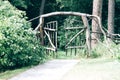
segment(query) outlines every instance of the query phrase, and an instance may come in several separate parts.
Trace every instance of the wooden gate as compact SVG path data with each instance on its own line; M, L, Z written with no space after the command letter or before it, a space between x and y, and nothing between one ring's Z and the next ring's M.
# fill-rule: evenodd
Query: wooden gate
M87 27L83 26L83 23L81 24L78 25L80 26L65 26L63 31L66 31L64 32L66 33L62 32L65 36L64 39L65 37L65 42L64 47L65 45L66 54L67 56L68 50L71 50L71 55L74 48L75 52L75 56L77 52L77 49L85 48L86 40L85 34L86 28ZM56 45L59 45L56 43L61 43L60 41L58 42L58 35L57 35L59 31L58 30L58 22L56 21L53 21L46 23L44 27L43 26L44 34L44 46L47 52L48 53L52 51L57 51L57 48L60 48ZM76 21L73 21L73 22L77 22ZM78 22L79 22L81 21L77 21ZM70 25L70 23L68 24Z
M57 29L58 25L57 21L50 21L52 22L48 22L43 28L44 32L44 45L47 50L56 51L57 51Z
M70 52L72 56L73 52L76 56L77 53L77 50L85 48L86 44L86 39L85 34L86 28L83 23L83 22L79 20L80 21L74 20L73 19L71 26L69 21L69 26L66 27L65 25L65 41L66 39L65 43L66 41L65 46L66 54L67 56L68 52ZM75 22L75 26L74 24Z
M93 20L93 19L97 22L98 26L96 27L99 27L101 31L104 36L104 39L106 39L106 33L103 31L100 18L98 16L81 13L75 12L54 12L52 13L44 14L40 16L40 22L38 26L36 27L35 31L39 31L40 33L41 44L45 47L46 47L47 50L56 51L57 51L57 34L58 28L57 30L58 25L59 24L55 21L50 22L45 25L44 23L44 19L47 17L59 15L67 15L76 16L80 17L82 22L83 22L83 26L81 28L80 26L76 27L72 26L73 27L66 27L65 30L66 43L65 46L66 52L67 54L67 49L75 49L84 47L84 45L86 45L88 53L87 55L89 56L91 51L91 32L89 24L90 23L92 22L88 20L90 19ZM80 34L81 36L83 32L85 36L84 37L83 41L81 40L79 41L81 41L85 44L83 45L82 46L80 42L80 45L76 45L77 44L72 42L77 42L75 41L80 39L77 39L81 37ZM72 29L75 33L76 32L72 37L68 38L69 36L68 31L72 31ZM75 45L71 45L72 44L73 44Z

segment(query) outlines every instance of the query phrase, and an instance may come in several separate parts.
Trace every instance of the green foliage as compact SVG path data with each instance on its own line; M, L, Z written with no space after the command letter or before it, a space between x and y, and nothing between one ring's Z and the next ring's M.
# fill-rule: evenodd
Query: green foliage
M117 45L115 50L116 52L116 54L119 60L120 60L120 44L118 45Z
M74 11L84 13L92 14L92 4L93 0L46 0L45 6L44 13L48 13L58 11ZM25 10L27 13L27 17L28 15L29 19L33 18L39 15L40 11L41 3L42 0L7 0L11 2L11 4L12 4L18 8L22 10ZM120 29L119 31L120 27L119 27L120 25L120 13L119 15L120 11L120 0L116 0L115 9L115 33L120 33ZM102 21L103 25L106 25L107 23L108 7L108 0L103 0L103 10ZM35 28L38 24L38 20L39 22L38 18L37 20L32 21L33 28ZM53 17L49 18L48 17L47 21L55 20L57 18L51 18ZM60 16L57 20L61 20L59 21L63 22L63 18L62 20Z
M35 35L34 35L32 30L31 29L27 30L23 29L25 28L19 27L20 28L12 27L4 27L6 28L2 28L2 33L4 34L4 38L0 40L0 54L1 52L0 57L1 70L3 68L7 68L9 69L19 67L30 65L38 64L40 62L44 61L45 56L44 55L44 50L40 47L39 43L36 39Z
M118 56L119 61L120 60L120 56Z
M25 13L19 10L18 10L12 6L10 4L8 1L0 1L0 71L8 69L12 69L21 67L30 65L34 65L44 61L46 56L44 54L44 50L40 45L38 40L36 40L36 37L33 31L30 27L30 23L26 21L25 14Z
M26 21L25 12L19 10L14 7L7 1L1 1L0 4L0 28L6 26L8 27L9 25L9 27L14 26L19 27L23 26L25 28L30 28L30 26L27 26L30 24Z
M85 13L91 13L92 11L92 1L94 0L56 0L61 3L61 8L65 8L65 10L69 11L73 11Z
M42 0L8 0L11 4L18 8L18 9L26 11L27 15L28 18L31 19L40 15L40 9ZM53 11L58 11L59 10L59 6L56 1L57 0L47 0L45 1L44 10L44 14L46 13L55 12ZM37 20L32 21L32 26L33 28L37 27L39 20L40 19L35 19ZM51 20L50 18L48 21Z
M65 28L76 27L83 27L83 24L81 20L80 22L80 18L78 18L75 16L69 16L69 17L65 19L63 25L59 27L58 28L58 32L59 30L58 35L58 40L60 49L64 50L65 48L65 44L70 41L70 39L74 38L72 37L75 36L80 30L81 29L77 30L78 29L70 30L65 30ZM80 34L84 37L82 37L84 41L81 40L80 42L79 37L81 36L76 37L71 43L70 45L72 46L75 45L73 46L80 44L80 45L84 45L85 38L84 40L84 38L85 34L83 33Z
M90 56L92 58L97 58L101 56L101 54L98 54L96 49L95 51L93 50ZM99 52L99 51L98 50L98 52Z
M120 47L119 49L120 45L115 45L117 44L110 42L112 43L107 44L104 42L105 43L100 43L93 49L91 53L91 57L95 58L100 57L119 57L120 55Z
M13 2L11 3L18 6L16 7L23 8L27 9L28 8L28 4L29 2L28 1L30 0L10 0L8 1Z

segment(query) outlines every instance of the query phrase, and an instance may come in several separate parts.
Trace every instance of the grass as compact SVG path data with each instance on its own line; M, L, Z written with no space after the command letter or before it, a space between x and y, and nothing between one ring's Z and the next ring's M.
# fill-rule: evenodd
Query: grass
M120 80L120 75L119 77L120 71L120 62L118 60L114 59L97 58L98 59L82 59L80 63L79 63L71 70L65 75L63 77L61 80Z
M73 54L75 53L71 54L69 51L67 56L65 51L58 51L57 53L57 57L55 58L60 59L72 59L78 57Z
M83 50L77 49L76 54L75 56L75 49L72 49L72 52L70 49L67 51L67 55L66 56L66 52L61 50L58 50L57 53L57 57L55 58L60 59L76 59L85 58L85 55Z
M25 71L31 68L29 67L23 67L23 68L12 70L10 70L0 73L0 80L7 80L12 77Z

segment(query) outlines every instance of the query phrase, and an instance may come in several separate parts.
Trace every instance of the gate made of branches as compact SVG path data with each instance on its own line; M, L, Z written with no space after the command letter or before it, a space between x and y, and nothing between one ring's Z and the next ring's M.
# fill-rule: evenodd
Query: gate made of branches
M46 24L44 23L44 19L47 17L59 15L63 15L76 16L80 18L80 22L82 22L82 27L81 25L79 26L69 26L64 28L65 30L66 43L65 44L66 53L67 53L67 49L75 49L75 52L77 48L84 48L85 45L87 47L88 54L87 55L89 56L91 52L91 42L93 39L91 37L92 34L97 34L104 35L100 38L101 40L99 41L107 39L106 38L106 34L102 27L100 18L98 16L86 14L85 13L71 12L51 12L53 13L44 14L40 16L40 22L38 26L36 27L35 31L39 32L40 34L41 45L43 45L47 50L56 51L57 51L58 46L57 45L57 40L58 42L57 37L58 29L59 25L58 27L58 23L57 21L53 21L49 22ZM100 32L92 32L91 27L92 20L94 20L95 21L97 25L98 26L95 26L100 28ZM70 35L72 34L68 34L68 30L70 33L70 31L74 31L75 33L71 38ZM79 39L81 43L81 41L85 44L84 45L80 45L82 44L80 43L79 42L77 46L77 43L74 42L78 42ZM83 32L85 36L83 37L85 38L81 38L81 36L80 36ZM94 40L98 41L97 39Z

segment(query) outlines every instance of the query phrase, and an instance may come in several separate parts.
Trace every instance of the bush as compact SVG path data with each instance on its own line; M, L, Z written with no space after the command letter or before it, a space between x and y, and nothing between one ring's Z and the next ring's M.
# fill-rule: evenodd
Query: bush
M120 44L115 47L117 48L116 51L118 55L117 56L120 61Z
M0 1L0 71L8 69L13 69L21 67L30 65L34 65L44 61L46 56L44 54L44 50L40 45L38 40L36 40L36 37L33 31L30 27L30 23L26 21L25 14L24 12L18 10L12 6L10 4L8 1Z
M97 58L101 56L102 55L93 50L90 56L92 58Z
M32 30L26 30L23 28L7 27L6 29L6 27L2 29L2 33L4 34L4 38L0 40L0 54L1 52L0 57L0 62L1 68L6 68L4 69L9 68L9 69L11 68L15 68L29 65L38 64L40 62L44 61L45 57L44 55L44 51L41 47L39 43L36 39L35 35L34 35Z
M120 45L116 45L116 44L112 42L108 44L107 45L104 41L103 43L99 43L94 49L92 49L91 57L95 58L98 57L115 57L115 58L120 56Z

